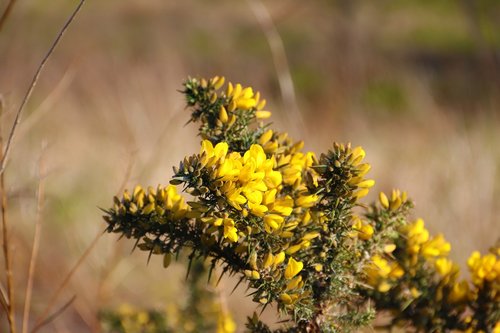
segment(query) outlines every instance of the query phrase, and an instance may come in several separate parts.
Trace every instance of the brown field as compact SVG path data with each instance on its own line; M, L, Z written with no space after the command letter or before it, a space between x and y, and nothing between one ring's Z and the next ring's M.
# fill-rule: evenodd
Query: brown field
M375 199L378 192L399 188L407 191L416 204L415 216L423 217L432 233L442 232L452 244L452 258L463 264L474 248L484 252L500 237L500 57L500 6L493 1L472 12L458 1L403 1L398 4L384 0L376 4L371 1L214 1L106 0L86 3L47 65L22 116L5 174L10 239L19 324L21 317L36 218L40 218L42 227L30 318L33 323L82 254L105 227L99 207L106 208L122 186L166 184L178 160L199 150L195 124L184 126L189 116L179 89L186 76L221 76L262 91L273 114L274 126L304 140L306 148L321 154L335 141L363 145L372 164L371 176L378 183L365 202ZM185 267L178 263L165 271L156 257L146 266L146 256L140 252L130 253L133 243L107 234L101 236L56 302L55 310L75 295L77 300L41 332L88 332L97 330L96 314L99 309L116 307L125 302L158 309L181 298ZM17 109L37 66L77 1L54 0L49 3L41 1L18 1L0 33L0 90L5 106L1 119L4 141L10 130ZM241 328L246 315L253 313L254 305L243 297L245 290L226 297ZM269 40L250 5L265 4L277 33ZM282 93L281 85L290 76L295 91ZM4 257L0 261L0 280L5 287ZM0 317L0 331L7 331L4 313ZM224 280L222 284L232 290L233 280ZM0 10L4 9L8 1L1 1ZM278 52L283 44L285 53Z

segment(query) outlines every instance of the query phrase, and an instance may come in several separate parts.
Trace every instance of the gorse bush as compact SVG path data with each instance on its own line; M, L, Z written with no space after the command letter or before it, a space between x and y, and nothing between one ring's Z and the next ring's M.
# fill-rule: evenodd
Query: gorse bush
M390 318L386 328L404 325L409 330L431 332L461 331L466 332L500 332L500 249L497 245L487 254L473 253L467 263L471 274L471 282L460 277L459 267L447 257L452 246L441 235L431 236L425 228L423 220L409 221L409 213L413 206L406 193L395 190L388 195L380 193L378 201L369 205L359 202L374 185L374 181L366 178L371 166L365 162L365 151L360 147L335 143L331 149L318 157L313 152L303 152L303 141L294 141L284 132L278 132L265 122L272 114L265 109L265 100L251 88L229 83L224 87L224 78L216 77L211 79L188 79L184 84L184 93L191 112L191 122L199 123L199 133L202 139L200 153L185 157L175 169L170 185L144 188L138 185L133 191L125 191L121 198L115 197L113 206L106 211L107 230L136 240L137 247L151 255L163 255L166 267L175 256L187 256L189 267L201 260L205 263L209 280L215 271L236 276L250 288L252 300L263 308L270 304L276 305L283 326L273 332L350 332L370 324L380 310L388 313ZM269 332L273 331L255 314L248 319L246 326L249 332ZM213 326L220 332L234 331L234 324ZM176 186L181 187L186 196L180 195Z

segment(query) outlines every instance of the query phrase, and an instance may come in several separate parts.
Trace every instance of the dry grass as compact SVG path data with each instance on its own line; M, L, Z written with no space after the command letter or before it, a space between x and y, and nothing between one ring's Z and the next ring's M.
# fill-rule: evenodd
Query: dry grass
M404 21L406 30L416 23L406 11L387 9L387 13L363 2L359 8L340 10L327 2L306 4L291 0L278 3L265 1L283 41L296 88L299 108L306 126L299 126L282 105L279 82L266 38L246 2L217 1L209 2L191 0L182 2L109 0L89 2L50 61L28 105L13 147L5 177L8 200L17 305L21 315L37 211L38 162L42 153L47 175L44 179L45 198L39 214L42 221L39 256L33 285L31 325L81 255L104 226L98 207L106 207L126 179L126 186L166 183L175 164L186 154L197 151L198 140L194 126L183 127L187 119L182 97L177 91L185 77L221 74L259 89L267 98L274 113L276 128L291 128L292 136L306 140L306 148L319 152L326 150L333 141L350 141L364 146L373 165L372 176L377 180L376 191L399 187L408 191L417 204L416 215L424 217L433 232L442 232L454 245L452 257L462 262L474 248L483 251L498 238L500 199L499 101L490 96L480 100L443 102L437 98L431 71L403 60L406 46L392 37L396 32L378 24L382 18L393 27ZM147 267L142 253L130 253L132 243L104 235L58 298L56 309L76 294L76 299L64 313L46 328L47 332L86 332L97 327L96 312L98 308L128 302L151 307L161 307L182 295L183 267L177 265L165 272L155 257ZM53 37L64 22L72 5L56 0L49 6L39 2L18 2L0 36L0 90L6 100L7 112L1 119L4 130L9 128L29 80ZM405 102L397 107L369 104L363 97L366 84L379 79L394 82L405 92ZM229 298L229 304L240 323L254 308L239 292ZM0 330L5 330L5 318L2 314ZM476 82L464 82L472 91ZM454 18L450 24L466 24Z

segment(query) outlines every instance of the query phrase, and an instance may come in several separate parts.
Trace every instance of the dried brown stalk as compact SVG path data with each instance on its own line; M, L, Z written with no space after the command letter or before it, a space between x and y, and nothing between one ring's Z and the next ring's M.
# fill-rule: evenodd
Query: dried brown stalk
M28 329L31 301L35 271L35 268L39 250L40 238L41 233L42 211L44 200L44 180L45 174L43 160L43 150L39 160L39 178L37 194L37 205L35 227L33 239L32 251L29 265L28 276L24 306L22 326L21 333L27 333Z
M291 113L291 117L293 121L291 125L296 126L295 130L305 129L303 118L298 107L293 80L291 74L283 41L266 6L259 0L247 0L247 1L257 20L265 36L270 48L277 75L284 107Z
M4 257L7 285L6 300L7 312L6 312L9 325L9 333L16 333L15 311L14 296L13 274L12 269L9 241L9 233L7 217L7 196L5 188L5 184L4 173L0 173L0 177L1 207L0 206L2 223L2 245ZM0 99L0 118L3 112L3 101ZM1 134L1 125L0 127L0 147L3 147L3 138ZM2 151L0 151L0 159L2 156Z
M81 0L59 32L51 46L38 67L17 111L5 148L1 157L0 170L0 174L3 175L7 163L13 140L16 134L17 128L20 123L23 110L31 95L46 64L65 33L82 7L86 0Z
M37 318L36 323L31 332L32 333L36 332L46 323L47 317L52 308L55 304L62 292L67 286L69 282L74 274L84 261L93 249L103 234L99 232L94 239L84 252L80 257L73 267L68 273L59 287L52 296L48 302L46 307L42 314Z
M7 6L2 15L0 18L0 32L11 13L13 8L16 1L17 0L10 0L10 1Z

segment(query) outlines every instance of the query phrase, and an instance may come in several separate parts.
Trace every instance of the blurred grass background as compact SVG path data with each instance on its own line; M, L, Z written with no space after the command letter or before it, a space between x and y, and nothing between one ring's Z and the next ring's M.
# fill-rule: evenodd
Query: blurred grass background
M180 158L198 151L197 126L184 126L189 117L179 90L185 77L223 75L231 81L253 86L267 98L276 129L288 130L294 138L305 140L306 148L321 154L335 141L364 146L372 166L371 176L378 182L367 201L376 198L376 193L397 187L407 190L416 203L415 216L423 217L432 232L442 232L452 243L452 257L463 265L472 249L484 251L500 237L500 82L500 3L495 0L378 0L262 1L282 41L297 99L281 95L280 85L283 63L275 65L268 39L251 6L258 1L202 0L169 1L111 0L88 1L51 59L24 114L6 173L17 304L20 318L36 214L36 194L42 172L44 193L41 247L36 273L31 320L39 314L73 265L104 226L98 207L106 208L125 180L125 186L166 184ZM101 307L115 307L124 302L147 307L162 307L181 298L185 267L163 270L157 257L147 266L144 253L130 253L133 244L105 234L78 270L57 305L76 294L76 302L42 332L85 332L97 330L96 313ZM76 1L51 0L50 5L42 1L18 1L0 36L0 89L6 108L1 120L4 137L10 129L16 109L37 66ZM240 291L226 299L240 325L255 308ZM5 317L2 313L0 330L5 331ZM229 291L234 283L225 279ZM0 10L8 4L2 0Z

